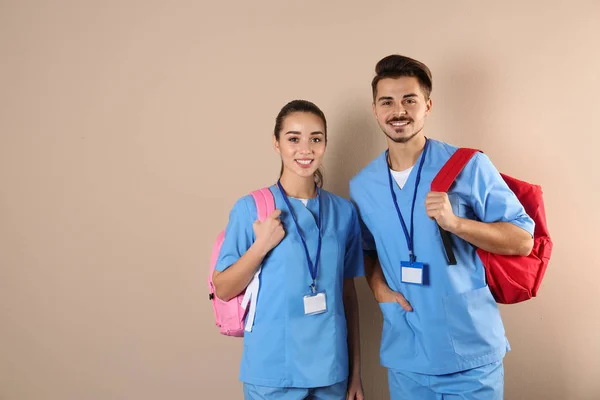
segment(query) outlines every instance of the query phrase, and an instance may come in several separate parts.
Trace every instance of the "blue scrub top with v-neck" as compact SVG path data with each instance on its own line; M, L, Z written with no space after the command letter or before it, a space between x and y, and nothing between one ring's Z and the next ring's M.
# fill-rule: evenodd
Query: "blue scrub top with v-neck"
M384 319L380 355L382 365L389 368L433 375L452 373L477 367L500 360L510 348L505 333L499 310L486 283L484 267L473 245L453 235L457 265L448 265L436 222L426 215L425 202L433 178L458 148L429 138L429 148L425 158L414 213L414 251L417 261L424 264L424 284L402 283L401 262L410 260L406 241L390 190L387 159L384 152L354 177L350 183L350 195L359 212L365 253L378 256L385 277L390 288L403 294L413 307L414 312L407 312L397 303L380 303ZM534 223L486 155L478 152L460 174L448 194L453 211L457 216L489 223L501 221L513 223L533 235ZM399 208L409 224L417 171L414 167L402 190L394 183L393 188ZM417 166L423 156L423 152L417 161Z
M322 244L317 280L317 290L326 292L327 312L316 315L304 315L304 296L310 294L311 278L303 245L291 215L277 186L273 185L270 189L275 199L275 207L282 211L280 218L285 231L285 238L264 258L260 279L260 286L252 332L245 332L243 353L240 371L240 381L250 384L273 387L300 387L309 388L333 385L348 379L347 329L343 301L343 287L345 279L364 275L363 256L360 227L356 211L349 201L324 190L320 191L322 222L321 232ZM256 206L251 196L246 196L238 200L231 211L216 269L221 272L235 263L250 247L255 239L252 224L257 218ZM298 199L289 198L301 232L306 241L310 256L314 261L317 248L317 198L309 199L306 206Z

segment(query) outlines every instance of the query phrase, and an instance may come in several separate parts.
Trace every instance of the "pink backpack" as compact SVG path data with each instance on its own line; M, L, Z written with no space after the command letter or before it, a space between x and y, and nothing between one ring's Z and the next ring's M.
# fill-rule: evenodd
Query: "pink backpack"
M219 233L213 246L210 269L208 278L209 298L212 302L216 324L220 329L220 333L227 336L242 337L244 334L244 320L248 305L244 298L245 291L241 293L237 296L226 302L218 298L215 293L215 288L212 280L213 274L225 236L225 230ZM262 222L275 210L274 198L269 188L265 188L251 192L251 194L256 205L258 220Z

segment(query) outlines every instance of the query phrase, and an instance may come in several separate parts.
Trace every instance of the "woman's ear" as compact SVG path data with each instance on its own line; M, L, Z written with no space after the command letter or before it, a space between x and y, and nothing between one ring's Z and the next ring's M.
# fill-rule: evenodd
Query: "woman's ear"
M279 141L277 139L275 135L272 136L273 142L273 146L276 152L279 153L280 153Z

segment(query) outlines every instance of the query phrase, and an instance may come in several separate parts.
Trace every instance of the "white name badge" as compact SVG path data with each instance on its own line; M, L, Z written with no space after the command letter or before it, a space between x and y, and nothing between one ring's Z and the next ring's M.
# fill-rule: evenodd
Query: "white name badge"
M423 285L423 264L418 262L406 262L402 261L401 264L401 278L402 282Z
M320 292L318 293L304 296L304 307L305 315L311 315L320 314L326 312L327 308L326 301L326 296L324 292Z

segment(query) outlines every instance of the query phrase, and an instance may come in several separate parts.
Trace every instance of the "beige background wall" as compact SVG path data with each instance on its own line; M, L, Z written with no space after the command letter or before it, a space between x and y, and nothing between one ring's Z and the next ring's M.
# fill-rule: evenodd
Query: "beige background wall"
M525 304L501 308L513 350L506 359L506 399L600 399L600 316L597 298L600 279L598 153L600 3L593 1L550 2L542 1L465 2L343 1L172 1L0 1L0 400L241 399L241 385L236 381L242 341L220 336L212 323L212 310L207 298L206 277L212 242L237 197L275 180L280 163L269 142L274 118L282 104L294 98L308 98L322 107L330 121L330 144L325 165L326 189L347 197L349 178L385 148L385 142L370 114L370 82L376 60L395 51L427 62L434 74L433 113L427 126L430 137L484 149L501 171L543 185L555 252L539 297ZM363 282L359 286L365 386L368 400L387 400L385 371L377 364L381 315Z

